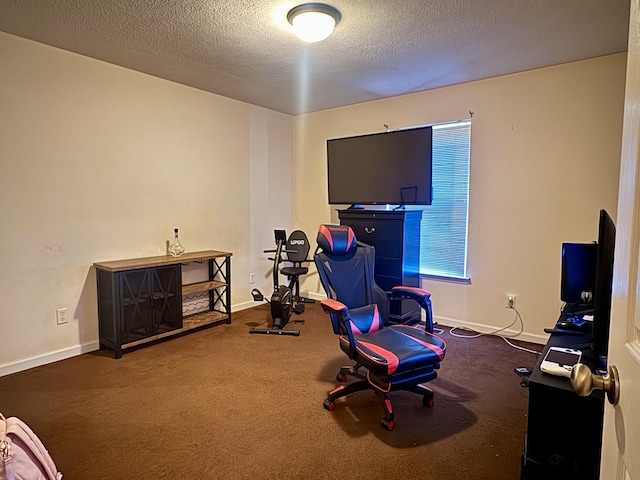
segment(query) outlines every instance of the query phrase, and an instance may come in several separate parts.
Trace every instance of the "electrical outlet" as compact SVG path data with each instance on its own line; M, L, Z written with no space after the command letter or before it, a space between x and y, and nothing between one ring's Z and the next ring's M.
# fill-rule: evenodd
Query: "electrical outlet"
M253 285L254 283L255 285L256 281L255 273L250 273L249 278L249 283Z
M516 295L514 294L507 293L507 304L506 308L515 309Z
M62 308L56 309L56 320L58 325L67 324L68 322L68 309L69 308L66 307Z

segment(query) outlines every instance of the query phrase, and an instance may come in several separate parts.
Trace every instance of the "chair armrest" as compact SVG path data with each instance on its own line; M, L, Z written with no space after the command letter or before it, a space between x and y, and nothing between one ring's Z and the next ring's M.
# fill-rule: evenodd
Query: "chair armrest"
M431 294L429 291L419 288L415 287L401 286L396 286L392 288L391 294L393 299L399 298L400 299L413 299L419 302L424 299L430 299Z
M400 300L407 299L416 301L426 313L425 331L433 334L433 324L431 300L430 301L431 293L428 291L417 287L399 286L394 286L391 291L389 297L390 300Z
M348 307L341 302L333 299L325 299L320 302L324 312L330 315L333 323L334 333L342 335L346 335L349 341L349 357L353 359L356 352L356 344L351 327L351 320L349 316L349 312Z
M325 299L320 302L324 312L330 314L334 314L346 317L348 316L348 307L342 303L336 300L332 299Z

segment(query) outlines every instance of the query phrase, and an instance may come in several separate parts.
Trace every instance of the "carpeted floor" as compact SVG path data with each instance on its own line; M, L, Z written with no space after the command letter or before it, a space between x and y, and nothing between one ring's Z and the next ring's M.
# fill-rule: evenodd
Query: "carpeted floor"
M349 364L318 305L307 305L307 312L295 320L304 320L299 337L248 335L249 327L266 324L269 315L266 305L236 313L231 324L217 326L130 351L117 361L110 351L95 352L0 378L0 411L7 416L18 416L27 422L44 441L66 480L133 479L464 479L511 480L519 478L520 456L524 446L528 393L512 370L516 367L536 365L537 355L509 347L501 338L458 339L450 335L446 326L442 336L449 347L438 378L430 383L437 397L434 409L423 408L420 396L403 392L392 392L396 423L395 431L389 433L379 426L383 414L378 397L365 391L337 401L337 408L331 413L321 407L327 392L336 386L335 376L341 364ZM539 351L543 346L525 345Z

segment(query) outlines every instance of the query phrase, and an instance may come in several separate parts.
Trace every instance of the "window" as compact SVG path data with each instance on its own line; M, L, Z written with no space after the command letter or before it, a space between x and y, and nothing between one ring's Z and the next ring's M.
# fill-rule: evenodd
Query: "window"
M471 121L433 125L432 176L432 187L433 199L431 205L423 207L420 242L420 274L455 279L466 280L467 240L470 154Z

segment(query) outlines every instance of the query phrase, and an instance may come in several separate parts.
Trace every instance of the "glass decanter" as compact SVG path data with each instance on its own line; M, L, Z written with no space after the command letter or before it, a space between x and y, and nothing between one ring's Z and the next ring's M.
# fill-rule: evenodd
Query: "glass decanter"
M174 257L178 257L184 253L185 249L183 245L179 242L178 228L174 228L174 241L170 245L168 249L169 254Z

